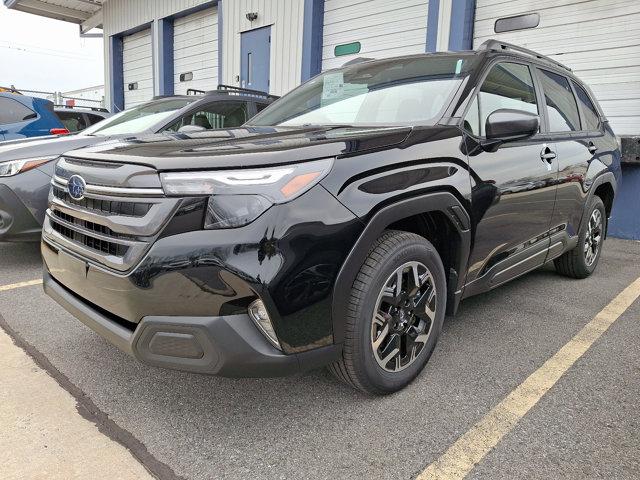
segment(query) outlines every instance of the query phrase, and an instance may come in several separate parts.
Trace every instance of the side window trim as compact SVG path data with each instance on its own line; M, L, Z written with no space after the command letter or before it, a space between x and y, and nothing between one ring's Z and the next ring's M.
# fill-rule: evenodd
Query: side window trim
M474 138L483 139L484 137L475 135L464 128L464 121L473 103L476 99L485 81L493 67L501 63L510 63L523 65L528 67L534 87L534 91L536 98L536 105L540 119L540 131L531 137L523 140L517 140L514 143L542 139L548 132L545 109L546 105L542 103L541 94L543 94L541 85L537 77L537 69L535 65L520 58L500 57L488 63L484 68L475 87L470 96L459 118L458 127L466 134Z

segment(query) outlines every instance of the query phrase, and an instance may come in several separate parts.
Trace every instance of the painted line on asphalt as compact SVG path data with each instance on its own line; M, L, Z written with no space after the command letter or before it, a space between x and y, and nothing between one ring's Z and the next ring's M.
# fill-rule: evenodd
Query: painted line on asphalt
M34 279L36 280L25 281L12 284L4 285L0 286L0 292L7 291L15 289L29 286L38 285L42 284L42 279Z
M418 475L417 480L444 480L463 479L495 447L559 380L633 303L640 295L640 277L621 292L568 342L506 397L484 417L466 432L437 459Z

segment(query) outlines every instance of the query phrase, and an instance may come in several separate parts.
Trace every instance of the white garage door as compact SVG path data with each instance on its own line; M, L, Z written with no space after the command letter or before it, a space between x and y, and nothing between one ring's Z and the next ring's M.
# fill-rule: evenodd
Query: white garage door
M211 8L174 20L174 94L186 94L188 87L202 90L211 90L217 88L218 82L218 25L216 8ZM179 80L182 74L183 80Z
M569 66L575 74L590 85L617 135L640 134L640 2L635 0L515 0L508 2L501 0L478 0L474 34L474 46L478 45L488 38L495 38L529 48L551 57ZM539 26L532 29L498 34L494 34L494 22L499 18L533 12L540 14Z
M147 29L123 38L123 75L125 108L129 108L136 105L149 100L153 97L153 79L152 56L151 29Z
M424 53L426 49L426 35L428 0L372 0L368 1L356 0L325 0L322 65L323 70L337 67L354 58L360 57L383 58L407 54ZM347 44L352 42L360 42L360 53L335 57L335 46Z

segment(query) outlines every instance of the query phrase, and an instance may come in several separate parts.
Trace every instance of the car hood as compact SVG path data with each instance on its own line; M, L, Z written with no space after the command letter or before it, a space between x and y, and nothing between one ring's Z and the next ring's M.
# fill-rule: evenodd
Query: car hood
M54 136L34 137L29 139L5 142L0 143L0 162L14 160L19 160L28 158L52 156L53 155L60 155L70 150L84 147L105 141L108 137L99 137L79 135L70 135L68 136Z
M369 127L365 128L343 127L244 127L235 129L215 130L187 134L177 133L156 134L73 151L67 156L120 163L131 163L150 166L162 171L216 168L232 168L283 164L356 153L388 147L402 142L411 133L412 127Z

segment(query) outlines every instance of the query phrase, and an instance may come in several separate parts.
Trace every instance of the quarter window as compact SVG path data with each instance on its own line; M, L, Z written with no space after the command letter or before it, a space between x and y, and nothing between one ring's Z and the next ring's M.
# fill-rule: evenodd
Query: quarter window
M549 121L549 128L550 132L559 132L580 130L580 122L577 104L569 83L568 79L561 75L545 70L540 70L540 75L545 96L547 117Z
M36 118L37 114L32 110L15 100L8 98L0 98L0 124L9 124L16 123Z
M532 76L528 65L505 62L493 66L483 83L481 88L471 105L464 122L464 128L476 136L484 136L486 121L490 114L499 109L515 109L538 114L538 110Z
M589 131L598 130L600 126L600 121L599 114L585 90L580 86L574 82L572 82L577 95L578 100L581 104L583 117L582 116L583 124L583 129Z

